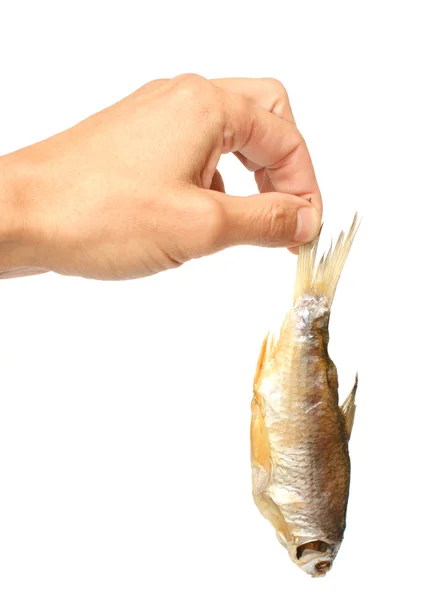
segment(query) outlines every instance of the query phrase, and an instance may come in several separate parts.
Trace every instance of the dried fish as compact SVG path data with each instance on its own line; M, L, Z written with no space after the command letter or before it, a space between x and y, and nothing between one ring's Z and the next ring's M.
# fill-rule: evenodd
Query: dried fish
M345 529L350 477L350 464L348 445L354 419L357 376L352 390L343 404L339 407L337 370L328 353L330 311L336 288L358 227L358 219L356 214L347 237L342 232L336 244L323 256L316 269L316 256L318 241L300 248L299 253L293 307L286 317L278 336L268 334L262 346L255 377L251 424L251 447L253 498L262 515L269 520L276 530L279 541L286 547L293 562L313 577L323 576L329 571L340 547Z

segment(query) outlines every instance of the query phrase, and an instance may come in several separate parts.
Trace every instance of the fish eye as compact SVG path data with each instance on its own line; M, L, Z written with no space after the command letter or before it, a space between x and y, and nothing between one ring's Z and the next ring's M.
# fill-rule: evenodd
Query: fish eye
M298 560L299 560L307 555L316 552L324 553L329 550L330 546L326 542L319 540L314 540L316 541L311 541L303 544L297 547L296 554Z

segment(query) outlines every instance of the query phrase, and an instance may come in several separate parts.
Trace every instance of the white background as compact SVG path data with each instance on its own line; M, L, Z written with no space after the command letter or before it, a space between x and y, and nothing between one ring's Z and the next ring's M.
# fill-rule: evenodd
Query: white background
M345 540L332 571L323 579L313 580L293 565L251 499L248 431L253 373L262 338L270 325L278 325L290 305L296 259L285 250L239 247L148 279L121 283L105 283L48 275L0 282L0 596L2 600L137 599L291 598L328 600L424 595L428 555L428 287L427 269L428 135L428 41L425 2L237 2L25 2L17 0L0 3L0 153L6 153L57 132L117 100L151 79L192 71L208 77L274 76L286 84L297 121L312 153L325 204L325 236L348 226L356 209L364 219L341 281L333 309L330 351L339 371L342 398L349 391L355 370L359 369L358 411L351 443L352 483ZM220 162L228 192L245 195L256 190L252 178L232 156Z

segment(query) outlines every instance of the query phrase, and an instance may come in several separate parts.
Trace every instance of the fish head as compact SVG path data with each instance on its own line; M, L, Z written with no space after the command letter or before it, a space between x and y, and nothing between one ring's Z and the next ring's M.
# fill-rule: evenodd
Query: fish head
M339 548L340 544L334 544L324 540L311 540L293 547L288 550L293 552L295 556L291 556L292 560L304 571L313 577L322 577L330 570Z
M288 542L283 535L277 532L277 537L284 547L286 547L293 562L301 569L313 577L323 577L332 567L333 562L338 552L341 543L334 543L330 541L320 539L312 540L305 539L295 540L294 544Z

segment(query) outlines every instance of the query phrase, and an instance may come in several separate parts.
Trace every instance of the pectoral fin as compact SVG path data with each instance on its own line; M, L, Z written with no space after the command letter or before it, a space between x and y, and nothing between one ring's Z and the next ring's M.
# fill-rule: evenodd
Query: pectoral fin
M263 412L263 399L255 395L252 401L251 444L252 474L252 489L254 501L262 515L269 520L277 532L278 539L283 543L291 541L291 537L286 523L280 510L270 497L266 495L266 490L269 484L271 473L271 464L269 438L265 423Z
M254 498L256 504L261 514L269 521L276 531L277 537L281 544L287 546L287 543L292 543L292 538L289 529L279 508L270 497L265 494L261 494Z
M276 343L275 337L272 333L268 333L263 342L260 352L254 378L253 388L256 395L257 393L260 382L264 369L269 361L271 360Z
M271 470L270 450L268 434L266 427L260 398L255 395L252 401L251 410L252 414L251 419L251 428L250 432L251 442L251 452L253 487L253 494L257 495L263 492L268 484L270 476Z
M252 480L252 489L254 501L262 515L269 520L277 532L278 539L284 544L291 541L291 537L287 525L279 508L267 494L266 490L269 484L271 475L271 451L268 432L265 422L265 401L263 396L259 391L259 387L264 368L271 359L276 342L272 335L268 334L263 343L258 362L254 380L254 393L251 405L251 426L250 430L251 446Z
M346 432L349 440L352 431L355 413L356 408L355 399L358 383L358 374L356 374L355 381L354 385L350 393L340 408L344 421Z
M268 484L271 471L270 449L268 433L265 422L265 402L263 397L258 390L262 373L270 353L271 345L271 336L267 335L262 346L258 362L254 380L254 393L251 405L251 426L250 430L251 446L251 456L253 475L253 492L254 496L262 493Z

